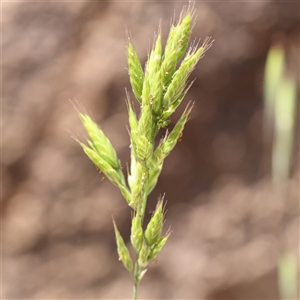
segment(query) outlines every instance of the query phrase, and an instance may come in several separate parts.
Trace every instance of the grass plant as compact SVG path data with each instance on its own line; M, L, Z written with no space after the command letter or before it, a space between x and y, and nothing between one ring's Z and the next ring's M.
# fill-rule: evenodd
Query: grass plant
M295 141L296 125L297 97L297 88L296 79L287 73L285 46L279 43L271 47L268 54L265 68L264 89L264 131L265 137L272 136L271 163L271 175L273 186L277 193L287 201L289 196L288 187L288 182L291 176L292 163L293 159L293 150ZM286 219L283 219L281 231L279 234L279 240L281 247L278 259L278 286L281 299L299 299L299 279L298 260L295 254L284 245L283 234ZM275 203L277 210L284 210L280 205Z
M202 56L212 46L211 38L206 38L201 46L197 43L189 44L194 18L194 5L191 3L182 9L178 22L172 24L165 47L163 49L160 27L156 36L153 47L148 56L148 60L143 68L131 40L128 34L127 54L129 77L133 92L140 105L140 112L137 116L127 92L127 101L129 121L129 130L131 154L129 173L125 179L121 163L111 143L102 130L88 114L79 112L79 116L89 136L85 143L76 139L86 154L113 184L117 186L132 210L132 219L130 240L135 253L134 260L130 255L128 248L119 232L115 220L113 222L119 259L131 275L133 282L133 299L137 299L137 292L138 286L145 273L150 262L158 256L170 236L170 230L162 234L165 214L165 202L163 197L159 197L156 209L148 224L143 224L148 196L154 188L162 169L164 161L181 137L193 106L190 102L173 129L162 138L159 144L155 147L155 139L161 128L167 127L170 121L170 117L181 103L192 84L188 82L188 78Z

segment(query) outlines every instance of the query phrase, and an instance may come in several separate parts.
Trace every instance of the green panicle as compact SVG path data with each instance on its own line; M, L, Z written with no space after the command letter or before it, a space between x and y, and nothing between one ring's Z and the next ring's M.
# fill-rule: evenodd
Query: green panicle
M143 231L141 223L141 219L140 215L136 213L132 219L131 234L130 239L131 237L131 243L136 251L137 251L137 253L141 250L143 242Z
M167 234L167 235L161 238L159 238L157 242L152 246L151 245L151 250L147 258L148 262L150 262L156 258L160 253L166 242L170 235L171 234Z
M121 168L120 162L112 145L108 138L107 138L103 132L99 127L92 119L92 118L87 115L79 113L80 118L83 124L91 139L93 144L92 148L96 150L103 160L104 160L112 167L118 170Z
M139 102L142 103L142 92L143 88L144 76L143 70L137 54L131 43L129 41L127 54L129 73L130 81L134 95Z
M126 246L124 241L117 228L114 219L113 222L115 233L116 238L117 250L119 256L119 260L123 263L127 270L131 273L133 269L133 266L131 258L127 247Z
M150 246L156 243L160 237L163 225L164 220L163 207L163 202L164 201L160 200L157 205L156 211L149 222L145 231L145 240L148 246Z
M211 38L206 38L200 48L194 44L187 50L190 38L194 12L194 1L190 1L188 6L183 9L178 22L171 26L164 51L162 45L161 29L160 27L152 48L148 55L144 70L130 39L127 48L128 72L133 92L140 105L140 114L136 114L131 103L127 91L127 98L129 121L130 151L130 165L126 181L123 173L121 163L111 143L97 124L88 115L79 113L80 118L89 135L89 139L84 143L76 140L81 146L86 154L113 184L117 185L128 204L133 210L130 239L135 255L135 261L131 259L129 251L113 219L113 224L116 238L117 250L119 258L130 273L134 282L133 293L133 298L137 299L138 284L147 270L148 264L158 256L170 236L170 232L162 235L164 220L164 205L163 198L159 199L155 210L144 230L143 228L147 204L147 198L157 184L165 160L182 136L185 125L193 106L188 105L170 133L167 132L156 147L156 138L161 128L168 126L170 122L170 117L180 104L187 93L193 82L189 83L188 78L203 54L212 44Z

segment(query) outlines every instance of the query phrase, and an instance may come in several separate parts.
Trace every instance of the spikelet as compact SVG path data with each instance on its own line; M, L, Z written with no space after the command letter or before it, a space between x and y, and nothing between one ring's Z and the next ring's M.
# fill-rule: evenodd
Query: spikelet
M123 239L118 230L114 220L113 221L114 228L116 239L117 247L117 251L119 256L119 260L123 263L127 270L131 273L133 269L133 265L129 252L128 248L127 248Z

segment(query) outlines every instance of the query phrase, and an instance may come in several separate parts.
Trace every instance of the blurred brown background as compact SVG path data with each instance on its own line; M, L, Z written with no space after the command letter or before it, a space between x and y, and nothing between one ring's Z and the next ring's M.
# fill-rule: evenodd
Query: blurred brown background
M80 136L85 134L77 114L69 100L77 99L101 126L114 145L126 171L129 156L125 88L131 91L126 67L126 27L130 31L141 60L145 62L153 37L161 18L165 42L174 10L177 19L185 2L140 1L136 2L57 2L2 3L3 48L2 169L2 215L3 219L2 268L3 299L130 299L132 291L130 278L117 257L111 216L113 215L124 238L129 242L130 210L116 187L102 178L68 131ZM249 2L207 2L195 3L197 19L193 32L193 39L211 35L215 40L213 47L207 52L192 75L196 80L185 101L172 118L172 127L189 100L195 101L195 106L185 130L184 137L167 159L158 185L150 196L147 218L151 216L159 195L166 193L168 214L165 228L172 226L173 232L157 263L152 264L141 284L139 299L278 299L277 261L282 245L298 256L299 234L299 156L298 139L294 151L293 169L288 185L287 193L283 195L273 188L270 181L270 156L262 140L263 78L265 59L275 37L280 36L286 49L289 73L298 77L299 67L299 3L267 1Z

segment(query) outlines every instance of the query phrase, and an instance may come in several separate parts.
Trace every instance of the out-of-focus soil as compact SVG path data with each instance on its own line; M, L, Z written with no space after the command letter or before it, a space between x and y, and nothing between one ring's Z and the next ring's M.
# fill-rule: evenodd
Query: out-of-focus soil
M76 112L69 100L80 103L96 120L110 139L123 163L125 173L129 157L129 141L125 88L131 93L126 66L126 27L130 32L143 64L152 44L153 34L162 18L163 35L166 40L171 18L179 15L183 2L52 2L3 2L2 68L3 72L2 125L2 215L3 219L2 254L2 299L126 299L131 297L131 281L126 271L118 260L111 218L112 214L124 238L129 243L131 211L115 186L102 178L71 135L82 137L85 133ZM158 197L164 193L167 200L167 220L164 228L171 226L173 232L157 262L151 265L141 284L139 299L278 299L277 260L283 248L298 256L299 234L299 149L295 145L292 175L285 187L272 185L270 179L270 152L262 138L263 86L264 65L268 51L274 40L282 42L286 49L288 73L299 79L299 3L267 1L249 2L208 2L195 3L197 19L192 39L211 35L215 40L213 47L207 52L191 76L196 80L180 109L172 116L171 129L190 98L196 103L182 140L167 159L158 185L150 196L146 219L150 218Z

